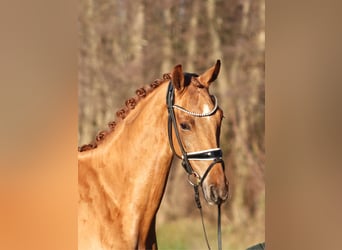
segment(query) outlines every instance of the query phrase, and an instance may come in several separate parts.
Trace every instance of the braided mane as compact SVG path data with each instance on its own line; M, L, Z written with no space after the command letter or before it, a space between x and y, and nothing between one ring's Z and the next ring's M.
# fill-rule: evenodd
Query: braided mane
M116 113L117 120L111 121L108 124L109 129L107 130L103 130L99 132L98 133L95 138L95 141L91 143L83 145L77 149L80 152L90 150L95 148L105 139L106 135L114 131L116 126L118 123L126 118L130 111L130 110L134 109L138 102L145 97L164 82L171 79L171 77L170 73L167 73L163 74L163 79L158 79L154 80L151 84L148 85L140 88L135 91L136 95L134 97L130 98L125 101L125 107L121 108Z

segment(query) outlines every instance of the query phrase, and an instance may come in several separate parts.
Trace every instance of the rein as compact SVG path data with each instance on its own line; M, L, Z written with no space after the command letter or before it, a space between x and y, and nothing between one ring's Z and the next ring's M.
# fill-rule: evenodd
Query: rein
M166 99L168 110L168 133L170 146L173 152L178 158L182 160L182 165L188 175L188 180L190 184L194 187L195 199L196 204L200 212L203 230L206 242L209 250L210 246L208 240L203 218L202 207L200 202L199 191L199 186L201 186L212 168L215 164L220 163L223 169L223 171L225 167L222 158L222 150L219 148L215 148L199 151L187 153L185 149L181 140L174 111L175 108L184 112L190 115L198 117L203 117L210 116L215 113L218 107L217 100L214 95L215 107L210 112L204 113L197 113L189 111L184 108L174 104L174 89L172 84L170 80L167 92ZM192 160L201 160L212 161L206 170L202 177L193 169L189 161ZM221 212L220 208L221 204L218 204L218 226L217 230L218 238L218 249L221 250L222 248L221 229ZM173 125L178 144L182 154L180 157L176 152L173 144L172 135L172 127Z

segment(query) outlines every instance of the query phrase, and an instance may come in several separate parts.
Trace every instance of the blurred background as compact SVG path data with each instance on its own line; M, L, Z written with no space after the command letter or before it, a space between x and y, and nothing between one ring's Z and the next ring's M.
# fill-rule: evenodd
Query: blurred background
M152 82L163 74L171 71L174 65L182 63L184 71L202 73L220 58L222 63L220 74L210 91L218 97L220 107L225 111L221 135L221 146L223 150L227 176L230 182L230 200L222 206L223 249L243 250L252 245L265 241L265 65L265 0L217 0L199 1L181 0L177 1L165 0L160 1L142 0L80 0L79 21L79 115L78 141L79 145L92 142L97 132L106 128L108 122L115 119L115 112L123 106L125 100L134 95L136 89ZM178 161L174 161L167 187L157 219L157 236L160 249L206 249L199 213L194 201L192 188L187 182L185 173ZM217 208L206 204L202 197L205 221L211 246L216 249L216 232Z

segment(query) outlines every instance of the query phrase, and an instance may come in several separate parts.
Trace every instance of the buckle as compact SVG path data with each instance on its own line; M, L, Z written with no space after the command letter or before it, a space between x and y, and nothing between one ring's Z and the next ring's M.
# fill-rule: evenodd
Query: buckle
M192 174L188 174L188 183L189 181L190 185L195 186L199 186L200 182L201 184L201 179L198 173L194 172L190 173Z

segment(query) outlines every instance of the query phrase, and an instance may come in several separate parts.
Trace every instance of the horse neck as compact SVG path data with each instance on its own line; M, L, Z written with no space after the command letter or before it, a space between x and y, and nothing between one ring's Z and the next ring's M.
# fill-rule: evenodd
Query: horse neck
M172 152L169 145L167 132L167 111L165 97L167 84L165 82L139 102L135 109L130 111L129 115L117 125L114 132L107 137L96 149L92 150L88 153L87 166L92 168L92 172L96 172L99 181L117 206L125 209L125 213L129 213L130 208L140 207L146 216L147 208L155 214L160 204L161 199L163 195L172 159ZM137 215L139 211L133 211Z

